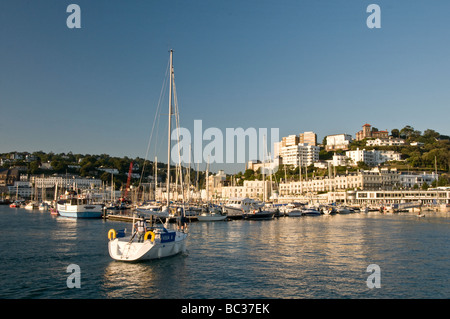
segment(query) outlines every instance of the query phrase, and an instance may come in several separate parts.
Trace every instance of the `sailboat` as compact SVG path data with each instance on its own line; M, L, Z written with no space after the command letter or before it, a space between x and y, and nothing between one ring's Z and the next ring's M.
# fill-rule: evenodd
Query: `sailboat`
M178 230L169 230L161 223L151 223L150 227L146 229L145 235L142 242L138 242L137 237L135 233L128 237L120 235L112 228L108 233L109 240L108 245L109 254L114 260L123 261L135 261L156 259L175 255L186 251L186 238L188 236L185 223L184 209L180 208L181 213L177 224ZM169 211L170 201L170 176L171 128L172 104L172 88L174 80L173 63L173 50L170 50L170 65L169 105L168 144L168 150L167 193L167 211ZM153 220L159 218L156 214L149 219L153 222Z

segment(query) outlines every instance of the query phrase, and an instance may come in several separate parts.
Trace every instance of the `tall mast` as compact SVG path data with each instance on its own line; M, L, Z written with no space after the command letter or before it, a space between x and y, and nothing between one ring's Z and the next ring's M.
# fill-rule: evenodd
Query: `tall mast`
M173 51L171 48L170 53L170 65L169 69L170 69L169 97L169 110L168 131L168 148L167 169L166 189L167 193L167 207L169 207L170 201L170 169L171 147L171 127L172 105L172 95L173 73Z

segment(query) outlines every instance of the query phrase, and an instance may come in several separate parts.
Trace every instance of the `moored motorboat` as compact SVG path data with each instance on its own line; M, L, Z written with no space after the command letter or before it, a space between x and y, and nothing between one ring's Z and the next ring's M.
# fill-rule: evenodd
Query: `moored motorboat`
M70 191L65 194L62 199L57 202L57 210L60 216L64 217L77 218L101 218L103 213L102 205L98 204L93 204L88 198L84 197L78 196L76 192Z
M260 208L256 208L258 209L253 209L246 213L243 213L243 217L244 219L255 220L269 220L274 218L275 213L276 212L267 210L263 210Z
M352 211L346 207L344 206L340 207L337 208L337 213L340 214L348 214L352 213Z
M320 211L315 208L311 207L309 208L304 208L306 209L302 210L302 214L305 216L321 216L321 215Z
M289 217L299 217L303 216L303 214L302 209L303 211L302 205L291 203L284 207L284 214Z
M253 199L247 198L230 198L227 202L223 207L223 211L229 218L234 219L239 219L244 217L243 214L248 213L256 203Z
M302 211L303 210L296 210L298 209L294 210L284 213L287 215L285 216L292 217L300 217L304 215Z

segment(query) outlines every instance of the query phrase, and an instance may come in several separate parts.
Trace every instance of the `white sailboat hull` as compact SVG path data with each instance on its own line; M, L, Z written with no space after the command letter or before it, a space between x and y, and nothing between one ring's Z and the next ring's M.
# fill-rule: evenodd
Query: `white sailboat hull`
M130 238L116 238L109 241L108 246L109 254L114 260L131 262L133 261L157 259L172 256L186 251L186 241L187 233L177 232L173 241L166 242L162 242L159 238L153 242L149 239L141 243L135 242L130 242Z
M285 213L288 217L299 217L303 216L303 212L300 210L292 210Z
M210 214L207 214L203 215L197 215L198 221L222 221L226 219L228 217L225 215L220 215Z

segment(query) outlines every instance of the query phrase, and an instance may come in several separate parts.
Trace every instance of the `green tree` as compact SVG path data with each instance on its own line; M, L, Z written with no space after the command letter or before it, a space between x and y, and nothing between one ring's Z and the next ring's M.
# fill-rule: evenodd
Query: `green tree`
M405 127L401 129L399 133L400 133L400 137L407 138L412 134L413 131L414 133L414 128L412 126L408 125L405 126Z
M392 137L396 138L400 137L400 131L397 129L392 129L391 132Z
M244 176L245 180L254 180L255 176L255 172L251 169L246 169L244 173Z
M364 161L360 161L357 163L357 167L361 169L366 170L370 169L370 168Z

